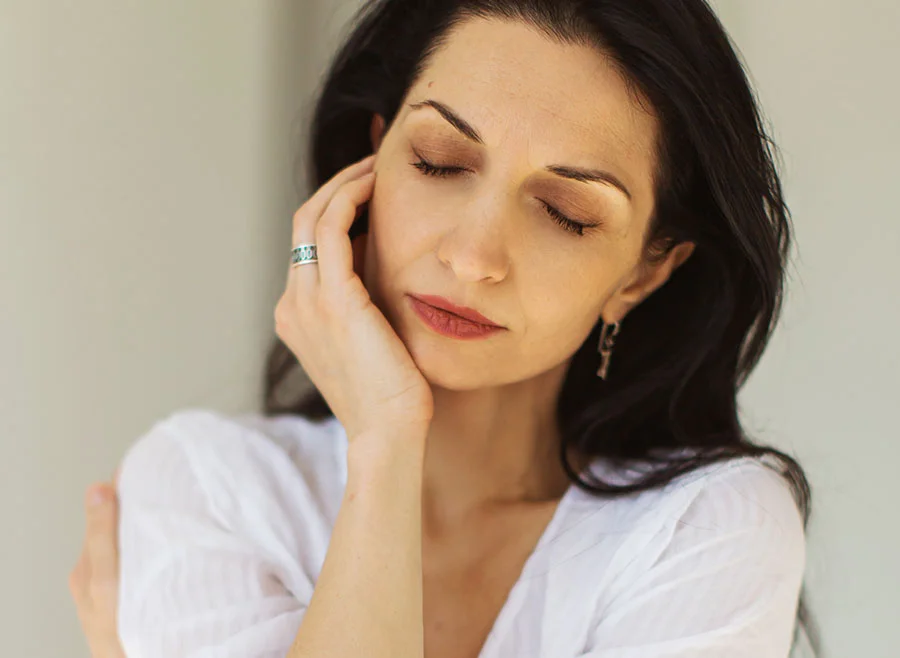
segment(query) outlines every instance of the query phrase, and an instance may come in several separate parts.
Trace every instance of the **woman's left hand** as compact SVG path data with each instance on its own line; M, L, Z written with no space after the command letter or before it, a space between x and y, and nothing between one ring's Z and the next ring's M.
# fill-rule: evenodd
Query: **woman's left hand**
M118 587L119 583L117 530L118 524L118 505L116 490L117 471L112 483L95 484L88 488L85 499L86 513L86 533L81 555L68 579L70 591L93 658L126 658L118 637L117 624Z

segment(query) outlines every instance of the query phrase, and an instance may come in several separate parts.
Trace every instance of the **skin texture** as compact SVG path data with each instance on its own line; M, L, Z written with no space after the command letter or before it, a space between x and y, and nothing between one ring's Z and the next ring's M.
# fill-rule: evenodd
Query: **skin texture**
M371 120L375 181L366 195L358 184L354 202L369 202L370 232L352 244L353 268L430 388L431 405L421 469L421 536L408 538L410 547L421 541L425 577L426 635L452 634L477 648L524 561L568 484L556 456L555 403L568 363L600 317L628 329L627 313L667 281L673 271L690 256L694 245L684 243L653 264L645 258L644 241L654 206L653 179L658 125L605 55L587 47L558 44L525 24L476 19L460 26L410 91L389 131L380 115ZM88 511L85 548L70 578L70 588L94 658L119 658L122 654L115 633L117 574L115 499ZM439 336L422 324L405 298L408 293L441 295L475 309L507 329L485 340L461 341ZM469 585L460 575L475 564L479 573L498 573L484 556L502 554L510 567L480 592L485 604L458 628L428 626L428 618L464 619L452 596L442 596L441 610L429 592L459 582L459 602L472 601ZM608 184L571 181L544 170L551 164L606 170L627 187L630 197ZM484 144L468 141L431 107L414 110L408 105L431 99L447 105L478 131ZM413 165L422 158L434 166L461 167L465 171L445 177L428 177ZM580 235L556 223L544 203L578 222L595 225ZM342 540L349 545L366 545L346 517ZM320 625L332 627L327 604L321 602ZM343 590L335 575L331 598ZM294 314L282 311L283 327Z
M118 555L117 538L118 506L115 486L118 470L111 483L101 482L92 484L85 493L86 532L81 554L68 579L69 590L75 604L79 619L93 658L126 658L117 635L118 573Z
M657 120L630 94L624 80L606 57L584 46L559 45L524 24L481 20L464 23L410 91L388 132L380 115L373 119L371 135L377 155L364 281L373 299L397 331L432 388L435 409L428 433L423 495L426 539L456 535L501 508L559 498L568 484L556 457L555 403L568 362L601 316L608 322L620 321L626 333L628 312L660 286L690 254L694 245L683 244L653 266L644 259L644 238L654 206L653 177ZM474 309L509 329L486 340L462 341L440 337L421 324L404 298L405 293L441 295ZM629 188L631 200L611 185L570 181L542 170L553 163L610 171ZM474 126L484 139L483 146L467 140L432 108L412 110L408 105L431 99L441 101ZM557 224L542 205L542 200L578 222L601 224L579 236ZM466 168L465 172L443 178L428 177L412 166L421 157L435 165Z

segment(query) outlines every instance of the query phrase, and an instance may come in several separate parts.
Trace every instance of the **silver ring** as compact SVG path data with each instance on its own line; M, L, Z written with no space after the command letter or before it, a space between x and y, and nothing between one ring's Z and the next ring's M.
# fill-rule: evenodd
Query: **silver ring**
M291 251L291 266L294 267L305 264L314 263L318 263L317 254L317 248L316 244L301 244L294 247Z

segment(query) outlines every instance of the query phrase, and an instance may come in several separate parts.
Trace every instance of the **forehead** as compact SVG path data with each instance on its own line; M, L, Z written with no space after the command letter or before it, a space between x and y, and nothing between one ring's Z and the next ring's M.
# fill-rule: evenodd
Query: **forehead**
M554 42L538 30L524 23L480 18L466 21L454 30L443 47L436 53L409 95L412 100L435 97L450 104L481 132L488 148L507 142L526 144L547 158L614 166L636 178L649 176L656 138L657 121L636 99L618 70L608 57L592 47Z

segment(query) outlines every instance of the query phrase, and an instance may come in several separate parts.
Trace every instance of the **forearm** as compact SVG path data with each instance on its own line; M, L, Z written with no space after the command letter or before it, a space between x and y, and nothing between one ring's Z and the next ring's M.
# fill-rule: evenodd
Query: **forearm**
M421 504L422 468L425 445L424 434L403 436L381 437L369 435L355 439L350 444L348 458L348 482L323 566L289 658L424 658Z

